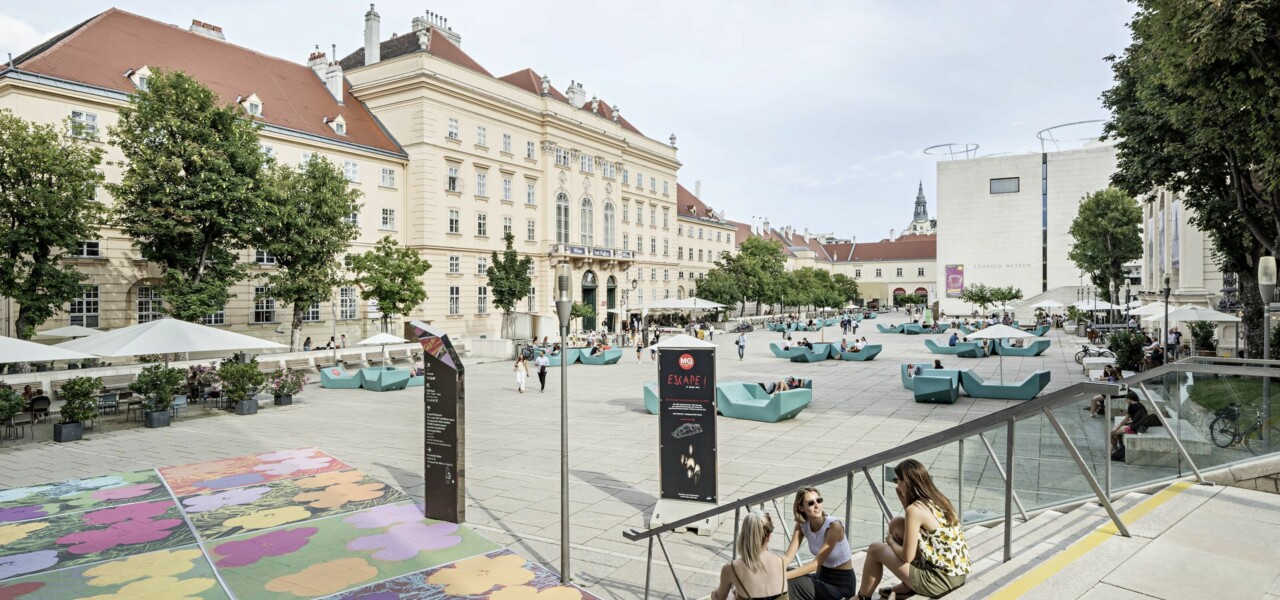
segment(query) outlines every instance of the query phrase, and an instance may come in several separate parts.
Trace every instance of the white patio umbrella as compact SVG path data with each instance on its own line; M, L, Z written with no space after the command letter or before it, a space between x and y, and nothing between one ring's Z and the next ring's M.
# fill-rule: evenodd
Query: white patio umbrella
M650 310L711 310L725 307L725 305L694 297L686 298L669 298L646 304L645 309Z
M64 338L77 338L95 335L103 333L103 331L97 329L76 325L71 325L40 332L36 335L41 337Z
M976 331L968 336L968 339L990 339L997 343L1005 339L1038 337L1033 334L1020 329L1001 324L995 324ZM1000 353L999 365L1000 377L1000 383L1003 383L1003 367L1002 363L1004 354Z
M1100 311L1124 308L1122 305L1118 305L1102 300L1086 300L1075 303L1073 306L1079 310L1086 311Z
M165 354L195 352L213 352L241 350L283 349L287 346L259 338L171 318L164 318L58 344L56 348L87 353L103 357L135 356L149 354Z
M663 337L659 342L648 347L649 350L671 348L701 348L718 347L714 343L705 341L686 334L679 334L673 336Z
M1158 301L1157 302L1132 309L1129 314L1133 316L1146 316L1158 314L1162 315L1165 308L1165 303Z
M1030 309L1043 308L1047 309L1054 308L1062 308L1066 306L1062 303L1051 299L1047 299L1036 303L1029 306Z
M407 340L389 333L380 333L356 343L358 345L381 345L402 343L406 343Z
M9 337L0 337L0 364L24 362L42 362L62 360L77 360L98 358L94 355Z

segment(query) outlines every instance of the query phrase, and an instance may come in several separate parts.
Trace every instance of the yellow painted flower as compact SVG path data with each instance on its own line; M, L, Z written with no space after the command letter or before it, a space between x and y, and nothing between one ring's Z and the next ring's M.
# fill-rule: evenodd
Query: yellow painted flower
M385 484L379 483L359 484L345 483L330 486L322 490L302 493L292 498L295 502L308 503L314 508L326 509L339 507L349 502L356 502L381 497L385 492Z
M224 524L228 527L240 527L246 530L258 530L271 528L309 518L312 514L306 509L299 506L290 506L282 508L263 510L226 520Z
M535 575L525 567L526 562L524 558L510 553L492 558L485 556L480 556L458 562L454 566L437 571L428 578L428 583L445 586L446 595L464 596L480 594L497 586L519 586L533 579Z
M183 580L173 577L152 577L130 583L121 588L116 593L80 598L83 600L199 600L199 594L213 586L216 582L210 578L196 578Z
M345 471L335 471L299 479L295 483L297 486L305 489L322 488L337 484L344 484L355 483L363 481L364 475L361 471L355 470L349 470Z
M540 591L533 587L527 586L515 586L505 588L494 592L489 596L489 600L580 600L582 596L581 592L571 586L561 586L549 588Z
M167 577L185 573L193 568L192 561L202 556L200 550L192 549L190 550L175 550L154 552L130 557L101 564L85 571L83 575L89 579L88 584L95 586L106 586L117 585L147 577Z
M313 565L299 572L273 579L265 585L265 589L272 592L289 593L299 597L311 597L329 595L348 588L355 584L370 580L378 575L378 569L361 558L346 558Z
M31 533L49 526L48 522L35 522L31 523L23 523L4 526L0 526L0 547L7 545L25 538Z

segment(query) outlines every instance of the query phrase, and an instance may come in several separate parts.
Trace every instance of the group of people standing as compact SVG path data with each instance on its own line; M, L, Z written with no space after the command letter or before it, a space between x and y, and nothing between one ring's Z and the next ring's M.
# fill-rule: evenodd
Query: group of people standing
M971 568L960 515L933 482L925 466L910 458L893 469L896 494L905 512L890 521L886 538L869 546L862 567L862 583L859 587L854 570L853 553L845 532L845 524L825 512L820 491L808 486L797 491L793 504L794 527L786 551L781 556L770 551L769 542L775 526L770 515L762 510L751 511L744 519L736 543L738 557L722 567L719 585L711 594L712 600L725 600L731 591L736 599L775 600L787 594L792 600L871 600L886 568L899 579L899 584L878 589L879 598L906 598L916 595L937 598L963 585ZM802 547L805 543L814 559L794 569L787 568Z

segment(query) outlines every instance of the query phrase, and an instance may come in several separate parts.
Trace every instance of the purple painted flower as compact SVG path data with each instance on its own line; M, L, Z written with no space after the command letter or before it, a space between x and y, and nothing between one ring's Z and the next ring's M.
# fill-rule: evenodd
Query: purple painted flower
M352 594L344 597L347 600L402 600L403 597L398 593L390 591L380 591L362 594L358 590Z
M462 543L462 537L453 534L459 529L455 523L440 523L429 525L420 522L398 524L387 529L387 533L358 538L347 544L346 548L353 551L362 550L378 550L371 555L374 559L388 561L400 561L412 558L422 551L438 550Z
M0 580L44 570L54 566L58 561L56 550L43 550L4 557L0 557Z
M258 474L250 473L248 474L240 474L194 483L193 487L197 488L218 489L223 489L259 483L265 480L263 476Z
M264 486L255 487L234 489L222 493L190 497L182 500L187 512L192 513L204 512L218 509L228 506L250 504L257 501L271 489Z
M319 530L313 527L298 528L274 531L243 540L223 543L213 549L215 553L224 556L215 563L219 567L237 567L251 565L266 557L282 556L296 551L309 544L309 538Z
M292 458L276 463L265 464L254 467L254 471L259 471L271 475L281 476L290 475L299 471L307 471L311 470L322 469L330 465L333 459L326 456L316 456L308 458Z
M319 451L311 447L311 449L305 449L283 450L259 455L255 458L265 462L277 462L295 458L299 459L312 457Z
M173 506L173 502L165 500L130 504L89 512L83 515L84 522L89 525L101 525L117 523L132 519L145 520L154 518L165 514L169 508Z
M129 519L111 525L104 529L82 531L64 536L56 540L57 544L67 545L67 552L77 555L93 554L124 545L141 544L161 540L172 534L172 529L183 523L182 519L141 520Z
M135 484L122 487L111 488L98 490L90 493L90 497L95 500L122 500L146 495L159 486L156 484Z
M364 529L383 528L394 524L416 522L422 521L425 517L420 509L412 503L384 505L357 512L344 518L344 522L354 525L357 529Z
M0 522L15 522L48 516L43 505L31 505L1 510L0 511Z

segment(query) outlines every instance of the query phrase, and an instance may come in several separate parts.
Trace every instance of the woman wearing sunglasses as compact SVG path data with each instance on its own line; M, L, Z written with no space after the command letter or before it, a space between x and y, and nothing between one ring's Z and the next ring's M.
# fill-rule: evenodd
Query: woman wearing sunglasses
M804 487L797 492L793 507L793 512L796 524L789 547L783 561L789 565L799 551L801 540L807 541L809 550L815 559L787 573L790 595L793 600L840 600L853 596L856 588L856 577L853 571L852 552L845 535L844 524L823 512L821 495L816 488Z
M885 566L902 581L897 586L881 588L878 595L887 599L891 593L899 600L918 594L936 599L963 585L970 568L967 546L960 519L951 503L935 486L926 468L915 459L907 459L893 468L896 493L904 508L905 516L892 519L884 542L874 543L868 548L863 569L863 580L858 599L868 598L881 579Z
M777 600L787 589L785 563L780 556L770 552L768 546L774 529L771 517L763 511L757 510L748 513L744 519L736 544L738 557L722 567L719 586L710 596L712 600L726 600L731 589L736 600Z

